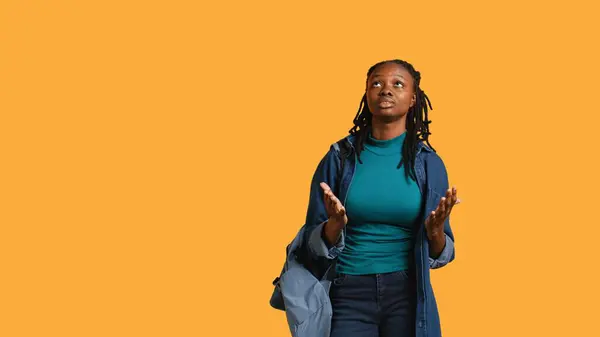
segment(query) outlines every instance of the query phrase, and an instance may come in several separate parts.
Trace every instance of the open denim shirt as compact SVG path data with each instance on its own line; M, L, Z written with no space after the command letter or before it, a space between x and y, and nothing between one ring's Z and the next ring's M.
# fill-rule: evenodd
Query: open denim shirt
M271 301L272 306L286 311L288 322L293 336L328 337L332 312L328 293L334 273L333 262L344 249L345 235L343 230L339 241L334 246L327 246L322 237L322 230L328 218L323 199L323 193L320 183L326 182L345 206L346 196L355 172L356 154L353 135L349 135L342 140L347 142L351 150L346 159L341 177L337 177L341 166L339 147L338 143L333 144L318 165L312 179L308 209L305 223L294 240L288 247L288 259ZM418 142L415 163L415 171L419 188L424 199L424 209L420 214L413 255L415 260L417 281L416 337L441 337L440 319L434 294L430 281L430 269L441 268L455 259L454 238L450 225L450 216L445 220L444 227L446 243L442 253L435 259L429 256L429 245L424 224L426 215L435 209L449 187L447 173L444 163L437 154L423 143ZM316 272L314 267L306 268L306 263L298 262L297 256L305 256L304 261L320 261L314 264L322 270Z

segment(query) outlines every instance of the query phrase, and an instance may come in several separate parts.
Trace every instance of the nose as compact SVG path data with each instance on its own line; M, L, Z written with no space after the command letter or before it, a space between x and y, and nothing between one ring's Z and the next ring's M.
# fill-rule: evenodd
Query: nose
M382 90L380 92L380 96L391 96L391 94L392 94L390 90L386 88L382 88Z
M391 91L388 86L384 84L381 88L381 89L379 93L380 96L390 96L392 94Z

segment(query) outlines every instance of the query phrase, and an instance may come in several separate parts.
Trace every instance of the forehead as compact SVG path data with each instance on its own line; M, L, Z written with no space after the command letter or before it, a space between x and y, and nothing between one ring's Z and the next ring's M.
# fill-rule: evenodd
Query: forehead
M388 63L377 66L374 70L367 80L372 80L378 78L400 77L408 81L412 81L412 77L410 73L406 69L400 65L395 63Z

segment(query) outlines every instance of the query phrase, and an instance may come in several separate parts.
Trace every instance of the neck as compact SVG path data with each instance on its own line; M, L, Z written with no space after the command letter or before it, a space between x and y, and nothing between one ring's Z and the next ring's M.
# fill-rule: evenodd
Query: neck
M385 121L381 121L373 117L372 122L372 127L371 134L372 132L372 137L378 140L386 140L394 138L400 135L406 131L406 114L400 118L392 122Z

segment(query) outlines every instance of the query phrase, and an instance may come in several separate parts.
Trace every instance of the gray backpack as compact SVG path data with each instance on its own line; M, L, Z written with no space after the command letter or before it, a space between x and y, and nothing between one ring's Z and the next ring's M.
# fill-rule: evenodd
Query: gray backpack
M328 337L332 312L329 297L329 290L337 259L330 261L327 266L298 255L299 249L304 243L305 224L298 232L293 240L286 248L286 259L280 274L273 282L274 288L270 301L271 307L285 311L292 336L297 337L309 336L314 337ZM346 139L342 139L333 145L341 160L340 170L337 175L339 189L346 157L350 152L349 145Z

